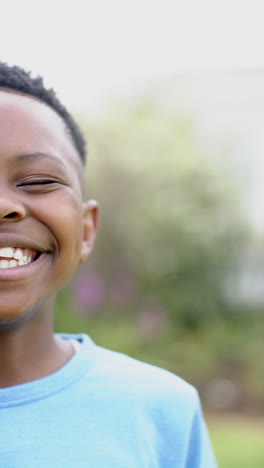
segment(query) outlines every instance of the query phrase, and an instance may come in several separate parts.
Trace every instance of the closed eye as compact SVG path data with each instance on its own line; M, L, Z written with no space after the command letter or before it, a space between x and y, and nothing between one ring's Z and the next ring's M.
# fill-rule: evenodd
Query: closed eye
M55 190L56 189L60 187L61 183L61 182L55 179L30 179L26 180L23 180L17 183L17 188L21 190L30 192L35 193L44 193Z
M24 181L16 185L19 187L35 185L45 185L49 184L58 183L58 181L57 180L49 179L39 179L35 180L32 180Z
M55 183L58 181L52 180L39 180L37 181L27 182L23 184L20 184L20 186L27 185L42 185Z

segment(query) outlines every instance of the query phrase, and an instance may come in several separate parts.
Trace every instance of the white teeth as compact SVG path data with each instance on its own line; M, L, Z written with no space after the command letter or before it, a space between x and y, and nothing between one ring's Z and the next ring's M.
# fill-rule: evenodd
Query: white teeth
M0 268L4 269L9 267L9 261L7 260L0 260Z
M11 247L3 247L5 248L0 248L0 257L12 258L14 255L15 249Z
M13 268L19 266L23 266L28 264L31 263L31 259L29 258L28 257L26 261L22 260L17 261L17 260L14 259L8 260L1 259L0 262L0 269Z
M12 256L13 257L17 260L22 260L24 255L22 249L18 248L17 248Z
M0 249L0 269L13 268L20 266L26 265L32 262L36 254L33 250L29 249L22 248L4 247Z

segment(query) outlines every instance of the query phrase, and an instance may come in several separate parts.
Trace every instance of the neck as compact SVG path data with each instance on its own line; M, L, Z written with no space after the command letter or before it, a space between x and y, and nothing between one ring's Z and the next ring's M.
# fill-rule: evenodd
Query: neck
M66 341L56 337L53 332L52 327L52 321L54 301L50 300L37 313L31 313L32 317L24 323L20 327L8 329L6 325L0 334L0 388L10 387L42 378L49 375L57 370L65 364L72 356L73 352L70 344Z

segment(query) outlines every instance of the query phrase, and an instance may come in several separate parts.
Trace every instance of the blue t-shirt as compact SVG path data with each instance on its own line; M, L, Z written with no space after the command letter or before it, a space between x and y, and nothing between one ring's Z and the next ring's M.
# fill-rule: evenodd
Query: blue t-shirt
M125 355L96 346L86 335L61 335L66 339L75 337L81 344L80 349L68 363L56 372L42 379L8 388L0 389L0 468L46 468L50 467L63 468L215 468L216 464L201 411L199 399L194 388L170 372L133 359Z

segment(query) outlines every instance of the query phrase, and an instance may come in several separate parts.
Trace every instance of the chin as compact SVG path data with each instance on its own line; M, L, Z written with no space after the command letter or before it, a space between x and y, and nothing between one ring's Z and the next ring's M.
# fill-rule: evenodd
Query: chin
M0 333L1 333L18 329L24 325L25 323L29 321L34 314L34 310L33 308L23 312L21 311L20 311L19 315L16 308L16 312L14 311L7 312L6 309L3 315L0 310Z

